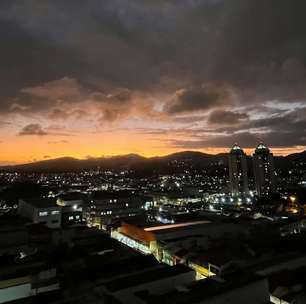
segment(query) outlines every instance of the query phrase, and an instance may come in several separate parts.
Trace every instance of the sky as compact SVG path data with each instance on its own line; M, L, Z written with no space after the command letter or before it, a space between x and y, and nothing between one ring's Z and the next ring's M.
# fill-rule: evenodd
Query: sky
M133 153L149 156L162 155L185 150L195 150L211 153L225 152L237 141L250 154L261 140L270 147L275 154L288 154L306 149L306 0L137 0L0 0L0 164L22 163L65 156L82 158Z

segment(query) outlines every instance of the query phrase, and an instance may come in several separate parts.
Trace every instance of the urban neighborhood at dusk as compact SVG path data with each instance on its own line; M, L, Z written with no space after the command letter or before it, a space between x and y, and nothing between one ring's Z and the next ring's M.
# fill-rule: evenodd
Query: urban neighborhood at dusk
M0 303L19 304L306 304L306 2L302 0L64 0L0 0L0 242Z

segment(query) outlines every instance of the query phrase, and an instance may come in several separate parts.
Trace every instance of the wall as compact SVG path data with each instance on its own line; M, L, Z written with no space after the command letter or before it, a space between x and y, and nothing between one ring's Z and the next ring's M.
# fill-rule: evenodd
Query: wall
M27 297L31 295L31 285L30 278L28 277L23 277L15 279L3 281L0 282L0 303L4 303L10 301Z

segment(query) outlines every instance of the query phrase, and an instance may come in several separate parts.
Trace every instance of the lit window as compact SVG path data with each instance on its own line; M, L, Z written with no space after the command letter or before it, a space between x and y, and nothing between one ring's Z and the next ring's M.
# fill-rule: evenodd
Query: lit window
M60 211L59 210L55 210L50 212L52 213L50 214L55 215L60 213Z
M73 216L69 216L68 220L73 220L75 218Z
M47 216L48 214L48 212L46 211L41 211L43 212L39 212L39 216Z

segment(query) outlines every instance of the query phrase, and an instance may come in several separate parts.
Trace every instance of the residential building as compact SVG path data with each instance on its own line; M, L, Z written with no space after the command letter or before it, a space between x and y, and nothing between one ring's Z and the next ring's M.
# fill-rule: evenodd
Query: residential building
M242 194L248 192L248 183L247 162L246 155L241 147L236 144L235 144L230 151L229 156L229 170L230 186L230 190L233 195L237 195Z
M274 168L274 162L273 155L270 151L268 147L262 143L260 143L255 150L253 157L254 173L255 179L256 189L258 196L267 196L272 193L276 191L276 186Z

